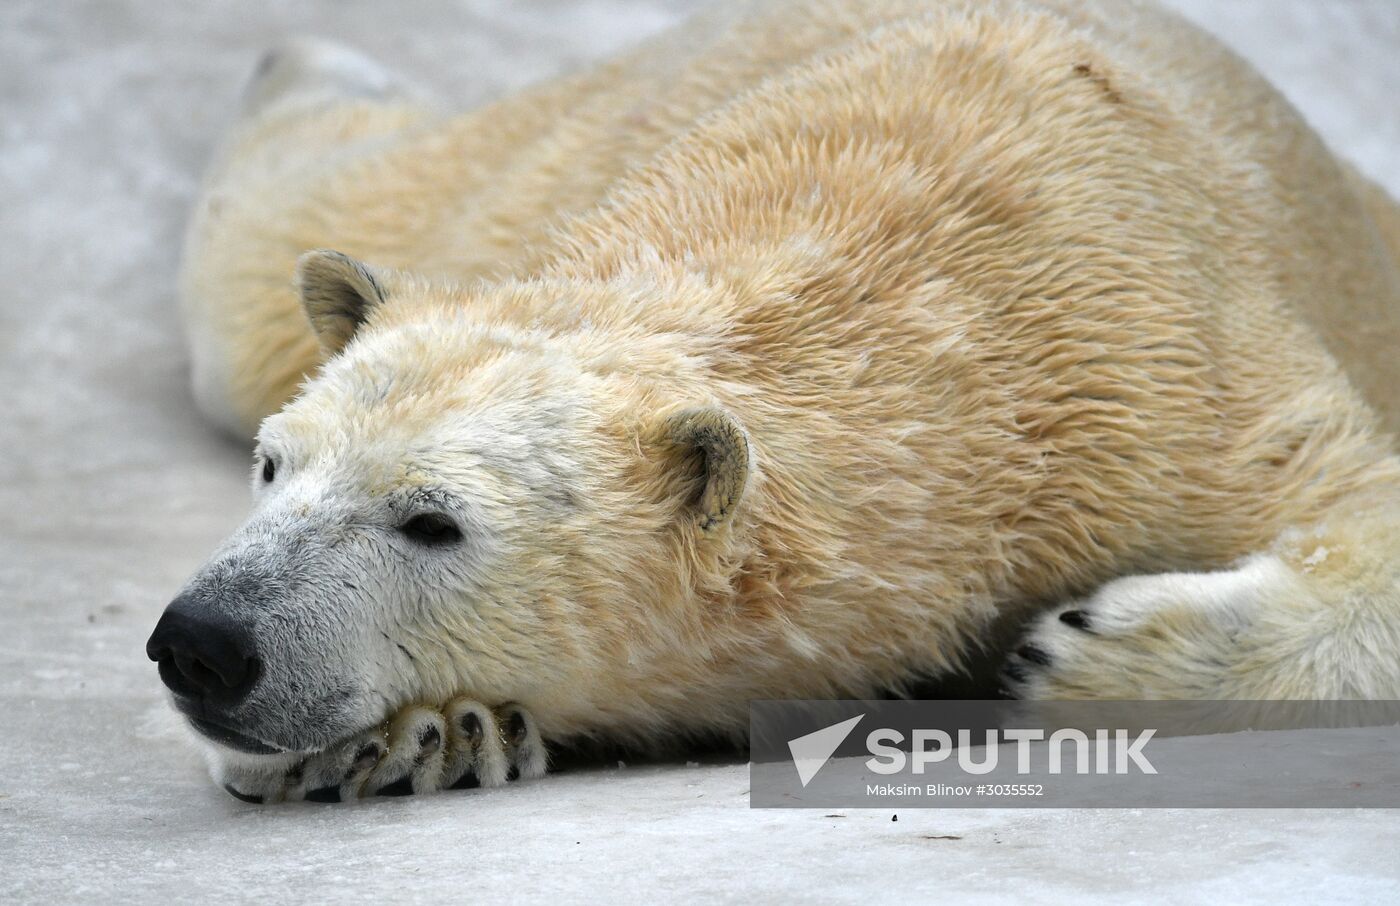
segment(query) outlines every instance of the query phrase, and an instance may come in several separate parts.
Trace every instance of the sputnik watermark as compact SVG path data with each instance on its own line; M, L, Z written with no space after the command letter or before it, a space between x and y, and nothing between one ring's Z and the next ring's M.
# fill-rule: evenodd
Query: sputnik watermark
M1042 728L1015 729L987 730L981 742L973 743L971 730L958 730L956 748L951 734L943 730L916 729L912 733L911 752L907 753L900 747L905 741L904 734L897 730L885 729L873 731L867 737L866 744L873 757L865 762L867 769L879 774L898 774L909 768L914 774L924 774L929 765L946 761L955 748L958 767L965 773L977 775L989 774L998 769L1002 742L1014 743L1016 747L1016 774L1032 774L1032 759L1037 753L1047 761L1046 772L1056 775L1063 773L1065 767L1064 750L1067 743L1073 746L1074 757L1071 769L1080 774L1125 774L1134 769L1145 774L1156 774L1157 770L1145 756L1144 749L1156 732L1152 727L1132 734L1126 729L1096 730L1093 739L1079 729L1059 729L1048 736ZM1041 740L1049 744L1042 749L1033 749L1031 744Z
M854 717L790 740L788 746L802 786L806 786L827 762L858 723L863 719L864 715Z
M1394 753L1400 749L1400 702L1081 702L899 701L755 702L751 708L751 804L756 807L1107 807L1353 807L1400 807L1400 774L1393 769Z
M864 740L871 757L865 761L865 767L876 774L891 775L909 771L922 776L929 766L945 762L956 752L957 765L966 774L983 775L998 770L1002 743L1015 743L1016 773L1024 775L1033 773L1032 759L1038 755L1046 760L1045 771L1054 776L1065 772L1065 747L1072 746L1071 770L1081 774L1125 774L1134 769L1144 774L1158 773L1143 751L1156 732L1152 727L1132 733L1124 729L1096 730L1093 738L1079 729L1060 729L1049 734L1038 728L988 730L980 742L974 743L972 730L959 729L956 737L942 729L914 729L909 736L896 729L882 728L871 731ZM865 716L862 714L787 741L802 787L806 787ZM1032 748L1032 742L1048 742L1043 749Z

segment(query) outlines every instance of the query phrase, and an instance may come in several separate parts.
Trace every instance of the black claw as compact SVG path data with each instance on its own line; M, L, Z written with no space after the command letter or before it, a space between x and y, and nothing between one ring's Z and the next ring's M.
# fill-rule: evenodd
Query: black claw
M1050 656L1042 649L1034 645L1026 644L1017 649L1017 655L1026 661L1043 666L1049 666L1051 662Z
M380 750L377 744L368 743L357 752L351 767L346 776L352 776L362 770L372 767L380 759Z
M1027 678L1027 674L1024 668L1019 664L1012 662L1008 662L1003 666L1002 675L1016 683L1024 682Z
M1092 632L1088 613L1083 610L1070 610L1064 612L1059 615L1059 620L1063 623L1067 625L1086 632Z
M257 63L252 76L253 79L261 78L269 72L277 61L280 54L275 50L269 50L262 55Z
M507 782L512 782L518 780L520 776L520 772L518 766L511 766L507 774L506 779Z
M518 745L524 741L526 735L527 729L524 716L518 711L512 713L507 726L507 734L509 739L512 744Z
M466 789L474 789L481 786L479 778L474 770L468 770L465 774L448 787L455 790Z
M413 795L413 791L411 779L411 775L405 775L405 776L377 790L374 795L379 796L388 796L392 797Z
M224 790L232 796L246 803L259 804L263 804L264 799L261 795L246 794L239 791L230 785L225 785Z
M421 755L429 755L435 753L441 745L441 736L440 732L436 726L429 726L422 731L418 740Z
M469 741L473 745L477 744L483 737L482 725L479 716L473 712L468 712L461 718L460 723L461 728L464 735Z
M338 803L342 801L339 787L333 786L329 786L309 791L305 795L305 801L323 803Z

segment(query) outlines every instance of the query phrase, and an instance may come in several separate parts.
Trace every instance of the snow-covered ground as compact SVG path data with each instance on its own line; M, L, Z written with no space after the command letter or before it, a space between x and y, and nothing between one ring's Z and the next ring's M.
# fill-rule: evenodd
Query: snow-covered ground
M687 901L899 901L912 894L982 901L1400 901L1400 813L1373 811L903 811L750 811L744 765L632 767L568 774L500 791L331 806L249 807L212 788L169 714L142 645L166 599L243 512L248 456L200 424L188 399L172 289L180 230L200 172L258 49L285 35L315 33L347 40L472 103L610 50L675 21L697 3L684 0L407 0L184 2L173 0L5 0L0 9L0 731L0 901L325 900L395 903L411 898L503 902L542 896L630 903L684 896ZM1400 194L1400 4L1392 0L1193 0L1178 5L1240 49L1286 90L1335 147Z

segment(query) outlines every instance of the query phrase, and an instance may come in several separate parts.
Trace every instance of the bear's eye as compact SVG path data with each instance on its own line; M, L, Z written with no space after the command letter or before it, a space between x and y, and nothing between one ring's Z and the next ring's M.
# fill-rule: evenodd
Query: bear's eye
M439 513L425 513L413 517L400 526L400 531L417 543L428 545L440 545L452 543L461 539L461 531L449 517Z
M266 458L263 463L262 472L262 478L265 483L269 483L273 481L276 473L276 467L274 461L270 458Z

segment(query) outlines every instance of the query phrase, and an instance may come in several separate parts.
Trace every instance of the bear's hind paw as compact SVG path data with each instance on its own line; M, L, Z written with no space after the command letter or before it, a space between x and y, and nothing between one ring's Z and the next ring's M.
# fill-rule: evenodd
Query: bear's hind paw
M1285 569L1274 557L1254 557L1233 569L1198 573L1171 573L1122 577L1104 585L1086 599L1065 605L1032 621L1021 643L1009 656L1003 668L1003 690L1012 697L1024 699L1127 700L1158 699L1197 700L1248 697L1239 681L1240 667L1251 656L1251 627L1264 605L1295 594Z

